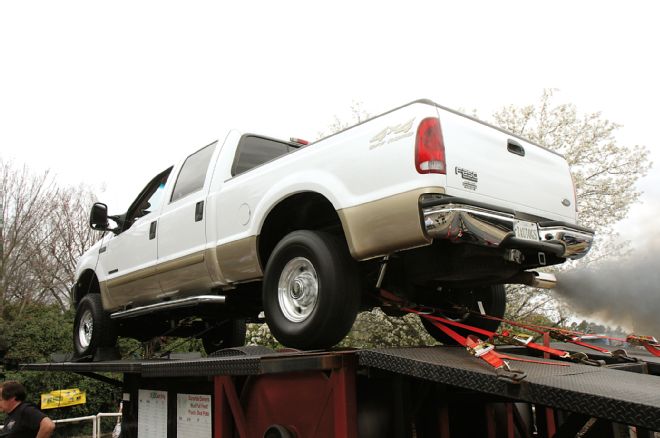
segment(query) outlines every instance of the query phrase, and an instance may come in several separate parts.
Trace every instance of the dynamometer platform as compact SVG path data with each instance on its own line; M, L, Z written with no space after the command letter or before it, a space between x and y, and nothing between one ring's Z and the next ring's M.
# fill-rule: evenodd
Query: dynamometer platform
M184 381L208 380L212 377L242 378L252 376L285 376L289 379L312 372L325 372L329 377L333 370L348 370L349 379L358 380L357 388L364 387L374 393L381 384L418 407L429 403L440 408L459 400L469 404L478 401L511 403L524 402L531 406L552 408L583 419L593 418L639 427L638 436L643 436L643 429L660 431L660 359L635 349L627 350L638 362L623 363L571 344L552 344L567 351L587 351L592 358L604 360L607 364L599 367L561 361L548 360L555 365L510 361L512 367L524 371L528 376L518 384L499 379L494 370L480 360L469 355L464 348L446 346L302 352L288 350L277 352L261 347L246 347L224 350L217 357L113 361L78 363L73 362L28 364L21 365L21 369L36 371L63 371L103 377L100 373L124 373L124 382L133 381L138 386L151 382ZM497 349L514 357L529 359L528 351L523 347L502 347ZM403 416L419 415L410 409ZM563 428L567 428L571 421L565 420ZM406 385L407 390L393 390ZM366 386L360 382L370 381Z

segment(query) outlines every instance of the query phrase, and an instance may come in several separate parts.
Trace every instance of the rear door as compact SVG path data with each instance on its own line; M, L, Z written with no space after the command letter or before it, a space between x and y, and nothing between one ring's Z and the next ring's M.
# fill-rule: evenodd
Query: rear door
M440 110L440 117L446 151L448 194L472 199L555 220L575 221L574 193L568 165L564 158L555 153L477 121L446 111Z
M215 142L192 154L185 160L176 177L176 182L162 210L158 226L158 276L162 290L163 298L172 295L178 295L208 288L211 283L211 278L205 263L206 232L205 231L206 207L205 203L212 172L212 165L219 145Z

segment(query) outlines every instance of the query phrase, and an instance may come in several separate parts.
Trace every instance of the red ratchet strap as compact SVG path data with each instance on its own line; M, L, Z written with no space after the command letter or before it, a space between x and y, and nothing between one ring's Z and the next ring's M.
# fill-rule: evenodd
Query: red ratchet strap
M548 333L551 338L561 342L570 343L588 348L627 362L635 362L638 360L629 356L624 350L618 350L614 351L584 342L577 339L582 333L568 330L530 324L523 324L505 319L473 312L473 314L481 317L487 319L495 320L541 334ZM573 359L586 364L600 366L603 362L585 359L586 355L581 355L577 354ZM601 336L597 336L601 338L621 341L625 341L624 339ZM540 347L549 348L543 346L536 344Z
M460 327L491 338L497 337L502 339L503 335L479 328L443 318L438 316L430 315L426 312L410 308L402 308L402 310L417 314L428 320L458 343L466 347L470 353L477 357L481 358L497 369L502 363L507 364L503 359L548 365L561 366L568 366L568 364L515 357L494 351L494 345L479 340L476 336L471 335L466 338L448 327L444 324ZM561 358L572 358L570 353L539 345L528 341L525 345L531 348L537 347L541 350L557 356Z
M559 358L568 359L573 359L570 353L560 350L545 346L532 342L530 338L525 339L523 335L514 335L512 336L510 332L506 331L501 334L443 318L438 316L426 314L422 311L408 308L404 308L403 310L414 313L424 317L428 320L432 321L436 326L442 330L440 324L446 324L466 329L485 336L492 339L496 337L507 343L514 345L520 345L532 349L548 353ZM505 358L512 360L561 366L567 366L567 365L554 362L541 361L528 359L520 359L509 356ZM582 357L576 360L583 361Z
M413 309L407 309L405 308L401 310L412 312L427 318L438 328L458 343L466 348L470 354L483 360L495 369L497 374L500 379L513 383L518 383L526 377L526 373L520 370L512 369L499 353L495 352L493 345L483 341L473 335L469 335L464 337L447 326L437 321L433 321L435 318Z
M631 334L626 338L626 342L630 343L631 345L642 346L653 355L660 358L660 345L654 337L650 336L643 336Z
M566 330L553 328L548 331L550 337L561 342L565 342L570 343L592 349L608 355L612 354L610 350L578 340L576 334Z
M496 334L500 340L511 345L515 345L524 346L528 348L537 350L561 358L571 358L570 353L550 347L539 344L532 341L532 336L514 333L505 330L500 334Z

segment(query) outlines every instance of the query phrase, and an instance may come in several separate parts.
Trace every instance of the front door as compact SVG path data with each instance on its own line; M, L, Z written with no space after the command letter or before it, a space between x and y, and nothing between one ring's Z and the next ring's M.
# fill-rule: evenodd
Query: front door
M121 233L111 236L100 253L98 269L105 275L104 285L107 289L111 307L115 308L152 301L162 292L156 276L158 222L165 184L171 168L155 177L142 191L131 205L126 214L117 218Z

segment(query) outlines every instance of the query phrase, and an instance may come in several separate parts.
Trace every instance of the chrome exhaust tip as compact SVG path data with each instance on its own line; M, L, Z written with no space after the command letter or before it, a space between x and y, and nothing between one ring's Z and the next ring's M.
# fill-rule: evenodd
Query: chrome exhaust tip
M548 289L554 289L557 285L557 280L554 274L538 272L534 271L527 271L519 274L514 277L511 281L512 284L522 284L537 288Z
M531 272L536 275L533 277L532 282L530 286L538 288L551 289L555 288L557 284L557 280L554 274L547 273Z

